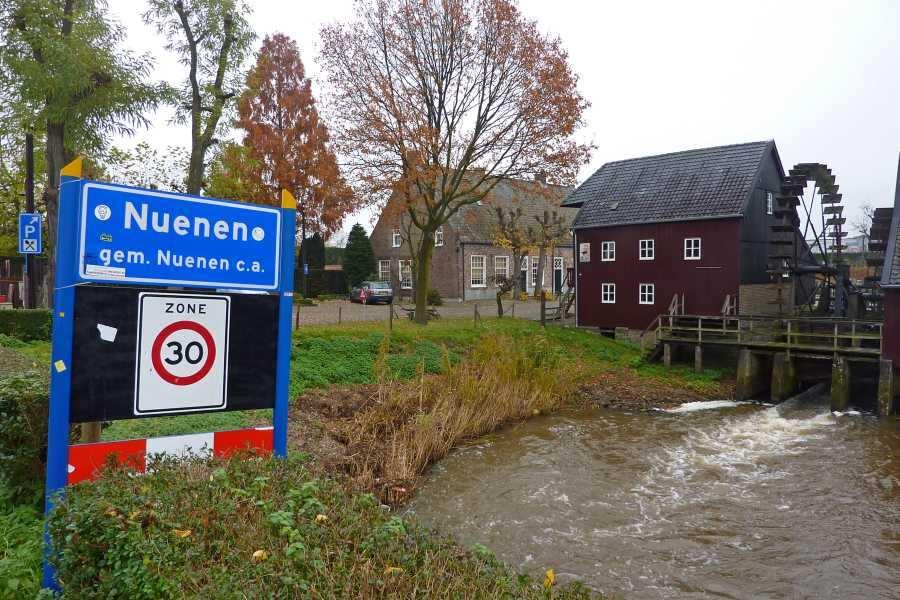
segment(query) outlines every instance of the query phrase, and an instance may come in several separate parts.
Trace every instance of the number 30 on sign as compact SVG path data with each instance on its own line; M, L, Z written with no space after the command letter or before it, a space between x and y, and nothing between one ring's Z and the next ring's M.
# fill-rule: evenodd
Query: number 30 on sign
M167 414L192 411L221 410L226 407L230 297L224 296L147 293L140 293L139 302L134 415Z

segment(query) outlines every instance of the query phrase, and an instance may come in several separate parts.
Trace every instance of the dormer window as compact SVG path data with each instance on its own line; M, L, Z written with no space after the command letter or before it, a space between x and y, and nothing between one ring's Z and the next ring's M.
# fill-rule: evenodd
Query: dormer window
M394 229L392 236L392 247L397 248L401 247L402 241L400 229Z
M434 247L440 247L444 245L444 239L443 228L439 227L434 234Z

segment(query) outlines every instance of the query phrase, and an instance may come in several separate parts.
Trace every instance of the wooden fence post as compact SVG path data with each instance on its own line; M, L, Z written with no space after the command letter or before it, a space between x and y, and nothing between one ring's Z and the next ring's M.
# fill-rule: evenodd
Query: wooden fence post
M300 306L297 304L293 304L293 310L295 310L296 311L295 316L295 329L299 329L300 319Z
M543 328L546 324L546 294L544 290L541 290L540 297L540 323Z
M342 322L342 307L340 304L338 307L338 324L340 325Z
M392 331L393 327L394 307L393 300L393 298L389 304L388 303L389 315L389 331Z

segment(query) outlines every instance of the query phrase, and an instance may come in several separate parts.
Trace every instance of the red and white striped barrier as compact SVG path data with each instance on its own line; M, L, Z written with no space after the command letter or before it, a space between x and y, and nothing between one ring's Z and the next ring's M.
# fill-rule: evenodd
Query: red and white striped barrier
M68 466L68 484L71 485L82 481L95 479L99 471L107 462L110 456L115 456L116 463L128 466L139 472L145 472L147 456L162 455L179 457L212 455L218 457L226 457L238 451L250 450L260 454L271 454L273 447L273 427L260 427L255 428L163 437L72 445L69 449Z

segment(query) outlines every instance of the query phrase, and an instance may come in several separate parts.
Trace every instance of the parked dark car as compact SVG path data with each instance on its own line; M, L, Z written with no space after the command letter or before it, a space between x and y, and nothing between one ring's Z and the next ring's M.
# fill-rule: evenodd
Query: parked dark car
M358 302L364 304L387 303L391 303L393 299L393 290L387 282L381 281L363 281L358 286L351 289L349 297L351 302Z

